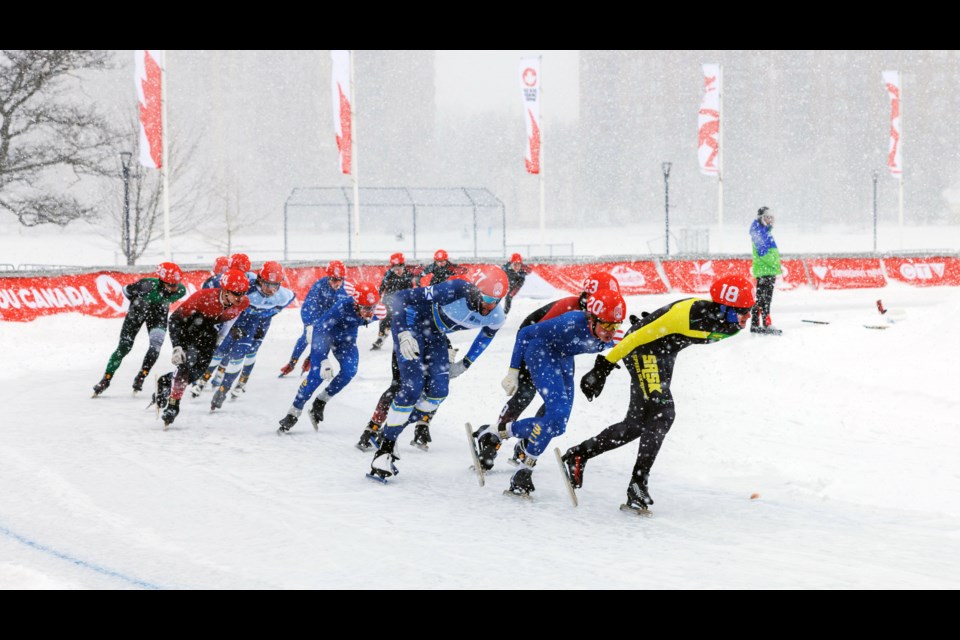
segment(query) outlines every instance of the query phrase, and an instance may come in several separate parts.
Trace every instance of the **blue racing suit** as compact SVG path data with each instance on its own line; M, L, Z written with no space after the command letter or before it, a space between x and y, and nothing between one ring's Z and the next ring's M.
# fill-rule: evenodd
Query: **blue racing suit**
M329 284L329 277L324 277L314 283L306 296L301 307L301 318L304 325L303 331L296 343L291 354L290 360L295 362L302 354L308 343L308 335L312 330L312 326L337 302L341 299L351 297L347 291L347 284L345 280L338 289L334 290ZM321 360L326 357L326 353L321 354ZM310 362L314 362L312 355Z
M386 298L392 317L391 328L400 376L401 384L388 412L383 432L386 439L396 441L406 424L433 414L448 394L449 374L449 355L445 334L463 330L479 328L479 332L462 362L468 369L484 351L506 320L502 308L499 304L486 316L471 308L474 304L467 300L480 300L479 290L471 283L461 280L449 280L437 285L398 291ZM403 357L399 349L399 335L408 330L418 343L419 357L409 361Z

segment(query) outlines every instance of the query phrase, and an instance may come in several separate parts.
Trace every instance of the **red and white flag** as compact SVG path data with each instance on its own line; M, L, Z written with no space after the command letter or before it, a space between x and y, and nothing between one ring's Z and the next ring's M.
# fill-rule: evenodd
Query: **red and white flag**
M331 50L332 68L332 94L334 121L340 168L343 174L350 175L352 171L352 114L350 72L350 50Z
M888 93L891 104L890 139L889 151L887 159L887 165L892 175L899 180L902 176L901 141L901 92L899 71L882 71L882 81Z
M541 133L540 94L540 57L534 58L522 58L520 64L520 77L525 116L527 142L525 152L525 163L527 172L533 174L540 174Z
M705 90L698 114L698 155L699 165L702 173L708 175L717 175L719 171L718 163L719 159L720 103L721 81L719 64L710 63L702 65L704 76Z
M146 167L158 169L162 167L163 149L162 105L162 78L164 63L164 50L136 50L135 55L135 83L138 100L139 122L139 159L141 164Z

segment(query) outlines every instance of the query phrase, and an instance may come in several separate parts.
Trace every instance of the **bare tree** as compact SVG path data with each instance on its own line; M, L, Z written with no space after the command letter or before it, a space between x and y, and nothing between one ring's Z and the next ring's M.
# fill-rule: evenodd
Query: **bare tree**
M118 190L115 183L111 184L106 207L109 215L116 225L110 233L110 238L115 238L129 265L134 265L152 243L160 238L163 232L163 184L160 171L144 167L137 161L136 144L138 133L138 122L134 119L129 122L125 148L134 152L129 169L129 213L125 209L123 198L123 183ZM167 163L169 174L171 235L182 235L196 230L199 225L219 218L219 213L208 209L205 201L218 195L205 176L206 172L194 159L200 145L199 138L187 132L178 132L178 136L169 137ZM114 156L118 176L123 179L118 150ZM129 252L124 232L127 215L129 215Z
M109 54L105 51L89 50L1 50L0 55L0 208L13 213L25 227L51 223L63 226L74 220L92 216L94 210L63 190L64 179L72 175L75 183L84 175L103 175L116 138L105 118L91 105L80 104L70 86L82 71L108 69Z
M221 178L216 180L216 186L211 187L211 202L209 215L205 215L205 221L209 223L205 229L197 229L197 233L203 237L205 241L221 253L228 255L233 253L233 237L241 230L252 226L260 222L256 212L250 209L245 210L242 206L240 195L240 182L235 178L231 180Z

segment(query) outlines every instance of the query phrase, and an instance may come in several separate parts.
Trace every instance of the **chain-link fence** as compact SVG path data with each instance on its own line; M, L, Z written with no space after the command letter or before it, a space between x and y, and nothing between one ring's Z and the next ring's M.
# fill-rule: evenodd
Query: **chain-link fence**
M445 248L452 257L503 257L506 253L506 216L504 204L485 188L386 188L364 187L359 189L359 230L355 222L353 189L349 187L294 188L284 205L284 261L298 256L359 258L372 257L401 251L413 258L431 256L437 248Z

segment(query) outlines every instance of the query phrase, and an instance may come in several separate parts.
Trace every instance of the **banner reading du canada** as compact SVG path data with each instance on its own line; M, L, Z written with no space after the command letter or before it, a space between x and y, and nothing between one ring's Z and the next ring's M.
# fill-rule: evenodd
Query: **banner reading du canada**
M583 289L583 281L591 274L599 271L606 272L617 278L623 295L666 293L669 289L658 274L655 263L651 261L637 261L633 262L605 262L569 265L536 264L532 269L553 287L578 295Z
M130 303L122 294L122 287L152 274L96 273L66 276L21 278L0 278L0 320L29 321L41 316L67 312L77 312L94 316L110 318L124 316ZM210 273L197 271L183 274L183 281L189 294L194 292Z
M917 286L960 285L960 259L953 257L932 257L928 258L886 258L882 260L887 278Z
M818 289L873 288L880 288L886 286L886 281L879 258L815 258L806 260L809 273L813 286Z

